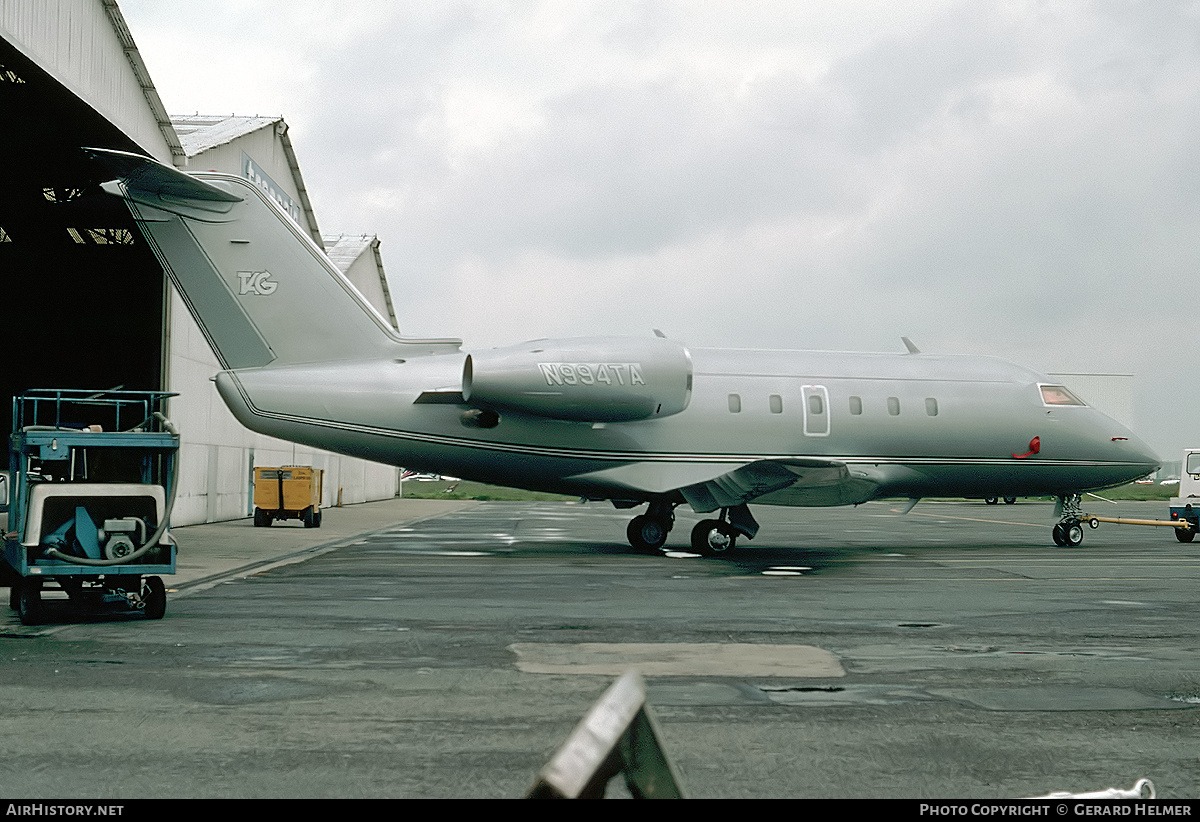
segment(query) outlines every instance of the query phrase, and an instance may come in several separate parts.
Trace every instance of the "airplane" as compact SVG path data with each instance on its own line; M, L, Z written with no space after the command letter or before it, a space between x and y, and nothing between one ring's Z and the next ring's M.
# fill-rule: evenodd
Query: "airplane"
M464 352L461 340L403 338L354 288L316 245L273 200L244 178L213 172L189 174L140 155L105 149L86 149L104 169L104 191L122 198L216 354L222 369L214 378L220 396L243 426L263 434L369 460L487 483L610 501L619 509L646 508L629 521L626 536L634 550L655 552L664 547L681 504L706 517L691 530L691 547L704 556L724 556L760 530L749 504L804 506L855 505L882 498L908 499L906 512L923 497L1057 497L1053 542L1071 547L1082 542L1081 494L1129 482L1157 470L1160 459L1134 434L1046 376L996 358L922 353L906 337L904 354L691 348L663 335L540 339L516 345Z

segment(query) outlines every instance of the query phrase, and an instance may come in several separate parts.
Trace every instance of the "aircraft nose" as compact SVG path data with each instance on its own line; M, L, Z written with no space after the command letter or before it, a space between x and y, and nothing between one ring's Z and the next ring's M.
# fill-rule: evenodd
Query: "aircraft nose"
M1132 433L1123 429L1113 434L1112 439L1114 449L1117 453L1122 455L1124 461L1130 464L1132 470L1140 471L1135 478L1157 471L1161 466L1161 459L1148 444Z

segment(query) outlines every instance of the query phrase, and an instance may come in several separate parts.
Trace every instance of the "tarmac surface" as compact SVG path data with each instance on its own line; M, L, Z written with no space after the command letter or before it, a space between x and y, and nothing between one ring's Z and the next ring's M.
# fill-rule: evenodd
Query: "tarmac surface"
M885 502L840 509L754 509L763 531L731 558L699 559L686 550L693 515L682 512L663 556L633 554L622 541L629 514L598 504L396 500L327 510L320 530L289 523L255 529L248 520L174 529L181 550L164 620L53 611L48 625L23 627L11 611L0 617L0 733L8 743L0 790L4 798L367 797L520 797L593 702L624 670L640 669L667 753L689 797L870 797L999 799L1130 786L1148 776L1161 797L1200 797L1200 628L1195 620L1200 543L1179 544L1168 529L1103 525L1072 550L1052 546L1050 503L923 502L905 516ZM1166 503L1094 503L1092 513L1160 519Z

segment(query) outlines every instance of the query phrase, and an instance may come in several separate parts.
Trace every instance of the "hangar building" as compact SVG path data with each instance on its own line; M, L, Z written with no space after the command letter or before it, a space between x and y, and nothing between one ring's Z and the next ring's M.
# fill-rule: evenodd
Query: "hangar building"
M103 176L87 159L81 148L95 146L149 154L164 163L244 175L281 203L383 315L396 325L376 238L369 235L321 235L282 117L168 117L115 0L6 0L0 6L0 225L0 276L4 280L7 359L0 373L0 432L10 429L11 397L29 388L122 388L176 392L168 411L181 433L181 480L172 520L177 525L243 517L252 512L252 478L254 465L308 464L325 469L324 506L393 497L399 488L398 469L283 442L250 432L233 419L209 379L220 369L216 358L136 228L124 204L98 190Z

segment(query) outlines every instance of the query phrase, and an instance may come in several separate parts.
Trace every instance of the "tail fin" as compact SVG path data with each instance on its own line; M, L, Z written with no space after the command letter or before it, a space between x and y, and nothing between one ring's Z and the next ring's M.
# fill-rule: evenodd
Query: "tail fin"
M125 199L140 229L226 369L395 356L397 344L413 344L428 351L405 349L412 354L454 350L460 340L409 340L401 338L313 242L271 199L249 181L232 175L209 173L190 175L146 157L104 149L87 150L118 178L102 187Z

